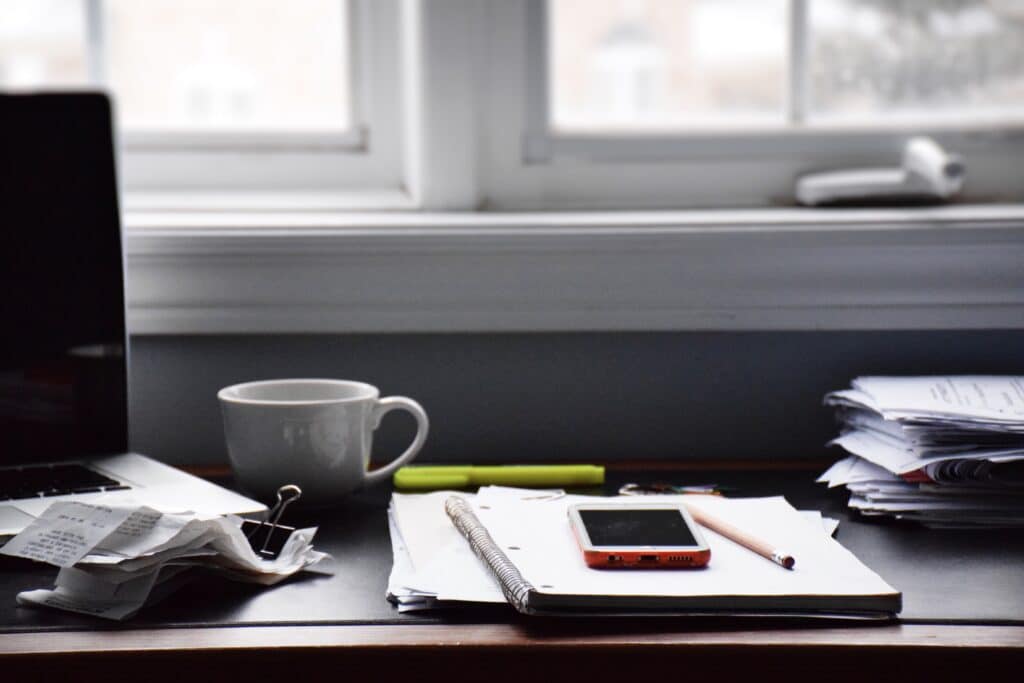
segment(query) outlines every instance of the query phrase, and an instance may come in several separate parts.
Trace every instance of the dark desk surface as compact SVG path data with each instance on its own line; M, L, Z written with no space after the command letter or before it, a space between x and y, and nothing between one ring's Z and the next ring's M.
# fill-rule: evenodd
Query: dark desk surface
M365 492L331 513L293 515L292 522L319 525L316 545L336 557L335 576L301 576L269 590L218 580L197 581L125 624L113 624L90 618L15 606L14 595L22 590L50 585L56 571L13 559L0 562L0 668L11 661L39 663L32 656L76 653L177 651L220 652L222 664L242 652L272 669L266 648L345 652L377 657L382 647L408 649L406 656L446 657L444 644L491 653L497 648L529 648L531 656L556 655L567 648L599 648L603 654L659 648L647 655L687 652L687 658L707 658L708 667L721 665L715 658L734 648L768 647L784 668L798 645L801 658L829 655L833 664L843 659L840 652L854 644L865 652L896 652L904 658L944 645L943 657L982 651L1019 662L1024 656L1024 532L1017 530L976 532L927 530L915 525L854 519L846 512L844 493L813 484L814 471L667 471L646 475L610 474L609 490L626 480L667 480L695 483L713 482L735 486L737 495L784 495L799 509L816 509L841 520L836 538L905 595L899 624L882 626L828 622L785 622L663 619L594 621L526 619L507 608L484 608L458 613L399 614L383 597L392 559L384 515L388 490ZM515 671L513 656L505 672Z

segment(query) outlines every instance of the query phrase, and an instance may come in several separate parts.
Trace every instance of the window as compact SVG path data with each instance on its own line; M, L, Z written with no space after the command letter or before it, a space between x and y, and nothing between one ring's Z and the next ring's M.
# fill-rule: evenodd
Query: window
M729 130L850 126L876 127L892 125L894 118L911 124L1019 121L1024 115L1024 4L1009 2L961 1L885 2L858 0L684 0L639 2L568 0L549 0L548 15L549 123L558 133Z
M96 23L103 26L90 42L95 43L97 70L119 96L123 128L160 135L245 132L345 134L352 129L347 3L325 0L283 4L274 0L236 0L211 3L193 0L148 0L142 3L125 0L107 0L100 5L104 13Z
M547 7L550 128L557 133L644 132L725 128L737 129L780 126L786 114L787 3L783 0L639 2L552 0ZM737 23L736 16L741 14L746 20ZM722 40L733 33L736 40Z
M0 4L0 87L107 85L117 97L127 215L130 326L133 333L961 328L1021 327L1024 172L1024 4L1017 0L145 0L3 0ZM960 207L836 211L792 209L796 178L812 170L896 165L907 137L921 133L963 156L968 172Z
M1019 0L510 0L431 2L423 0L146 0L8 0L0 5L0 86L11 87L103 85L115 94L120 115L123 179L130 207L293 208L559 209L741 207L792 205L796 177L812 170L896 164L908 136L927 133L967 159L966 201L1006 200L1024 190L1012 162L1024 149L1024 8Z
M525 57L507 70L501 82L516 81L526 105L520 124L524 133L522 165L491 159L500 180L492 203L497 206L604 207L760 206L792 203L794 179L804 172L831 168L898 165L901 147L910 135L927 134L966 157L969 171L968 201L1018 196L1021 183L1007 180L1013 169L1011 153L1024 153L1024 4L1007 0L899 1L855 0L525 0L518 20L527 27L518 39L528 45ZM493 64L514 64L511 45L505 45ZM504 7L501 22L515 24L514 7ZM499 112L508 127L512 117Z
M128 190L183 191L286 189L321 190L398 186L397 122L394 117L399 88L394 40L387 35L396 31L395 3L318 0L284 3L273 0L223 0L214 3L197 0L7 0L0 9L0 84L9 88L101 86L109 89L114 96L122 144L123 180Z

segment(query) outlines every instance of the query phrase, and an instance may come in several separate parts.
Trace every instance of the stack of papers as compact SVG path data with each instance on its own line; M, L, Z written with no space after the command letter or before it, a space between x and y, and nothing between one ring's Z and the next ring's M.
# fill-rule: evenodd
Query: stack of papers
M289 537L275 560L262 559L253 549L241 529L241 520L235 517L199 516L193 513L168 514L145 506L108 506L59 501L0 549L2 554L35 560L60 567L54 588L22 592L16 597L20 604L43 606L118 620L129 618L148 602L153 603L184 583L186 570L203 567L233 580L272 585L303 569L310 569L329 556L311 548L316 528L296 530Z
M393 494L388 511L389 529L393 553L393 563L386 596L402 612L460 606L505 604L506 600L497 581L474 554L470 546L452 523L445 511L445 502L451 495L459 495L467 499L487 500L494 496L540 496L555 498L563 493L492 487L480 487L478 495L451 491L440 491L424 494Z
M932 527L999 527L1024 525L1024 376L942 376L934 377L859 377L849 389L827 394L825 404L836 407L843 434L831 442L851 454L835 464L818 479L832 487L845 485L851 494L850 507L865 515L880 515L915 520Z
M499 582L444 512L445 500L454 495L467 500L498 540L504 531L516 534L515 559L531 554L537 561L536 585L557 592L557 588L620 591L626 597L639 586L645 591L726 602L747 596L754 605L775 597L784 608L807 611L804 598L838 593L889 592L893 591L830 537L838 523L814 511L795 511L784 498L728 499L712 496L657 496L657 502L677 502L712 507L717 515L748 528L769 527L799 558L795 570L788 571L710 530L703 531L713 551L708 570L644 570L612 571L587 568L569 528L566 508L573 503L601 501L635 505L645 501L635 497L601 498L567 495L560 492L494 487L482 487L476 495L445 490L427 494L393 494L388 514L394 558L387 596L402 612L441 608L507 604ZM529 553L535 543L540 551Z

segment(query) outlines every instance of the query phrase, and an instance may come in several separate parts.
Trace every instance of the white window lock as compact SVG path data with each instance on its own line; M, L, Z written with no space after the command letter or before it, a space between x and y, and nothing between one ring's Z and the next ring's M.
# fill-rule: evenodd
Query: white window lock
M930 137L910 138L904 146L902 164L899 168L870 168L813 173L800 177L797 182L796 197L801 204L816 205L839 202L843 203L931 199L938 200L947 199L957 194L962 188L965 176L965 165L958 155L948 153Z

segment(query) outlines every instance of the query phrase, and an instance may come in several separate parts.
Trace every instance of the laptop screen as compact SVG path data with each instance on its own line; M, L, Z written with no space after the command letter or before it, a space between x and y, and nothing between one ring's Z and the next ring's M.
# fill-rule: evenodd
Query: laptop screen
M0 322L0 465L33 463L127 451L127 390L123 269L110 107L106 96L93 93L0 96Z

